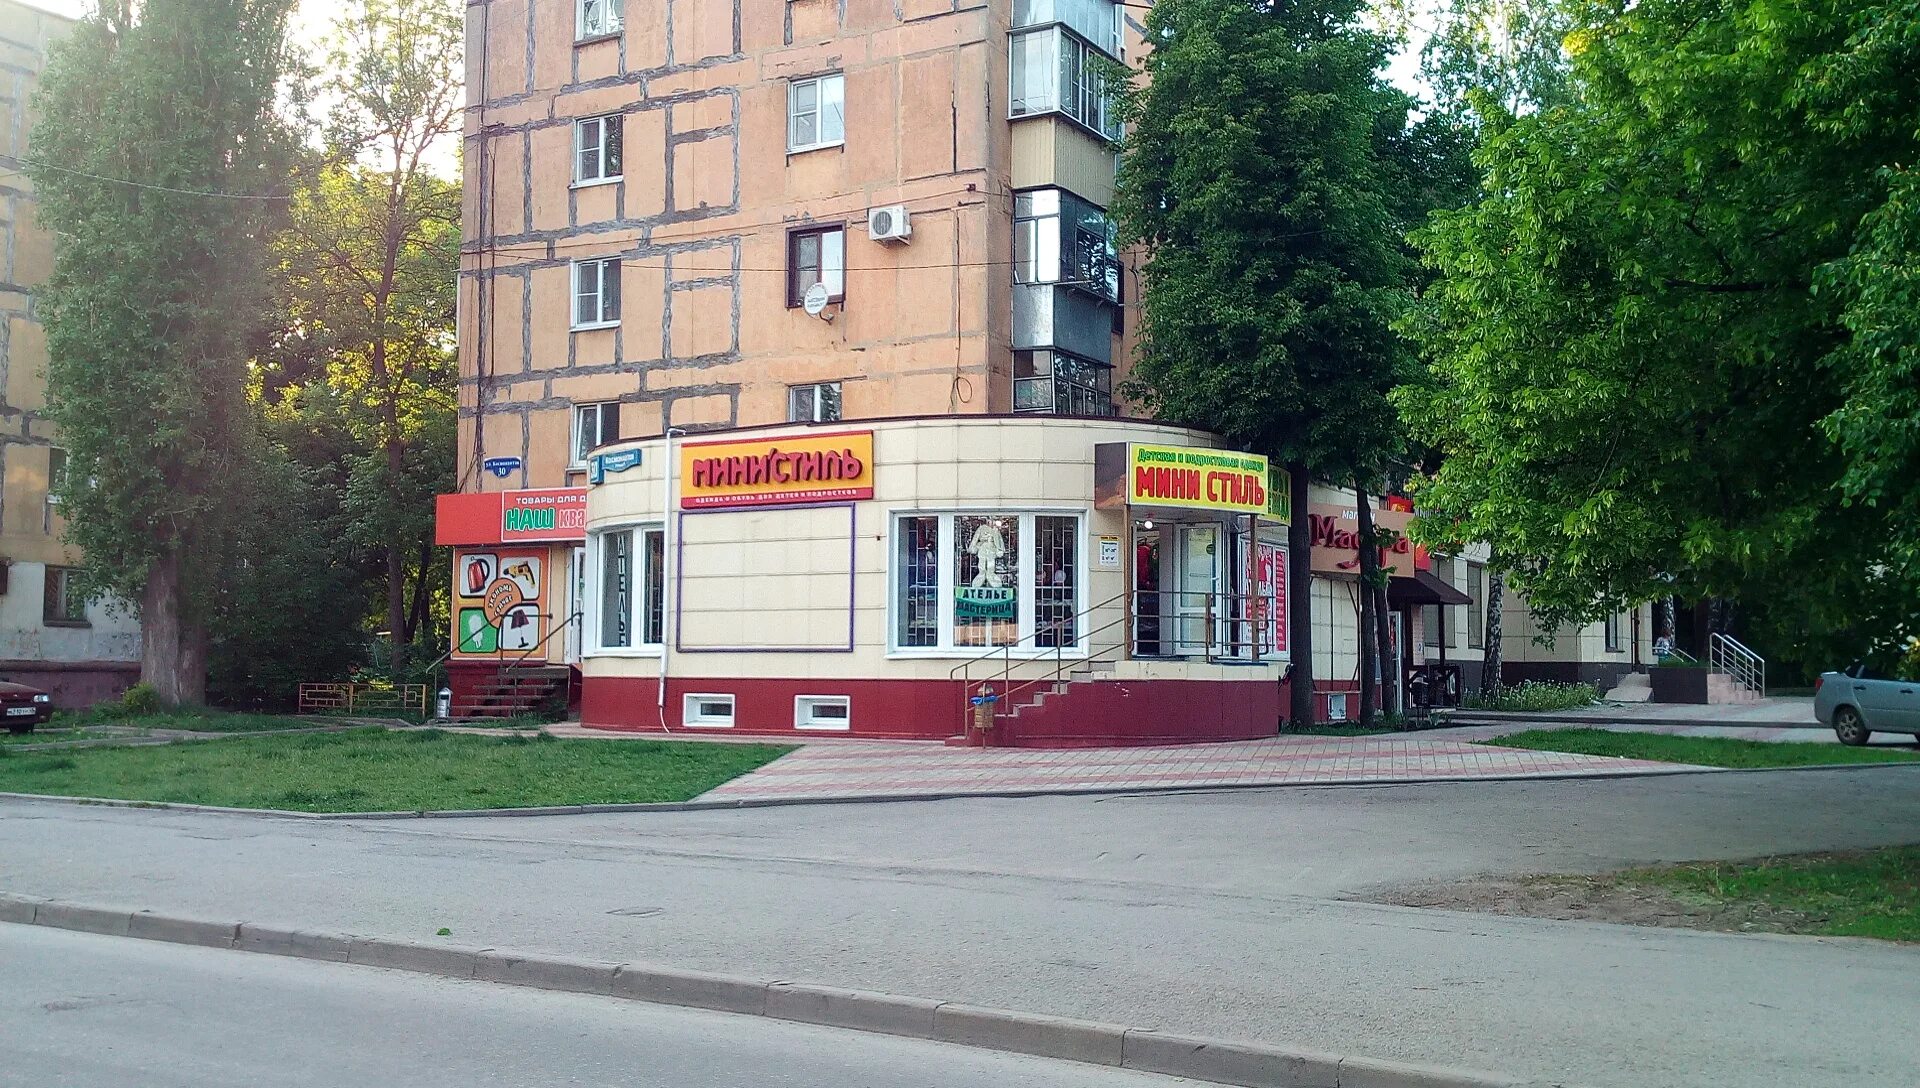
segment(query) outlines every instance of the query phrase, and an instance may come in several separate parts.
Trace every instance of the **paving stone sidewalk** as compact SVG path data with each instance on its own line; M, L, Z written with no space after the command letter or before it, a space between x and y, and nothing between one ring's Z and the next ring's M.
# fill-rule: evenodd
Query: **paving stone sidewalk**
M1339 785L1416 781L1633 775L1701 770L1667 763L1500 748L1453 738L1403 734L1352 738L1289 736L1246 742L1164 747L1085 749L972 749L907 743L859 742L805 745L794 753L706 793L702 801L753 801L858 798L864 799L1262 786Z

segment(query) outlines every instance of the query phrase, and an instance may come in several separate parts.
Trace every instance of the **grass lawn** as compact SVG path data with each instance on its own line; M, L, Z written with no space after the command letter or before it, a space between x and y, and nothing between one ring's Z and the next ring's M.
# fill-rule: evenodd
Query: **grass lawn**
M549 737L460 735L433 730L403 732L363 729L344 732L192 742L162 746L94 748L28 753L0 752L0 791L323 812L406 810L467 810L526 806L684 801L790 751L782 746L650 741L559 740Z
M136 714L127 712L110 703L88 711L73 713L56 713L51 728L75 727L82 728L107 726L145 730L173 730L224 733L259 732L323 727L326 723L281 715L231 712L209 709L197 709Z
M1769 742L1587 729L1529 730L1501 736L1482 742L1494 746L1731 768L1770 768L1838 764L1905 762L1920 761L1920 748L1878 746L1855 748L1833 743L1799 742Z
M1785 922L1785 931L1820 935L1857 936L1920 942L1920 847L1909 846L1866 851L1783 857L1750 862L1702 863L1626 871L1616 878L1624 884L1662 888L1679 898L1721 910L1762 914Z

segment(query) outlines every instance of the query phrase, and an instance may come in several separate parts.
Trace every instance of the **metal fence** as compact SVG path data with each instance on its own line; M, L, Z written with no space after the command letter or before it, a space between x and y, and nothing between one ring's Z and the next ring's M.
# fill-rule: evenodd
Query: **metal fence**
M422 684L347 683L308 683L299 685L298 696L299 712L308 714L337 713L417 712L424 717L427 713L430 687Z

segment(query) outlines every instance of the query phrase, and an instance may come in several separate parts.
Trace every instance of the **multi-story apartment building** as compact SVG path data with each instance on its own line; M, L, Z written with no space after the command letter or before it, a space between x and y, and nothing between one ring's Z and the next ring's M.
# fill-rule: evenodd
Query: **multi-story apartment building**
M0 323L0 527L0 677L47 689L63 707L82 706L117 695L138 678L141 628L128 609L88 600L76 590L83 557L63 541L63 521L53 483L63 474L65 457L57 435L45 417L47 342L35 302L35 288L52 273L53 243L50 234L35 221L33 184L22 169L33 120L28 108L50 45L71 30L72 21L12 0L0 0Z
M1135 282L1105 212L1113 194L1117 125L1102 85L1102 63L1138 56L1140 27L1110 0L783 0L470 0L462 320L461 492L441 499L440 542L455 546L454 686L461 709L481 709L511 661L547 662L579 679L587 724L631 728L825 729L938 738L963 731L963 708L989 685L1001 738L1035 744L1249 737L1273 732L1286 701L1285 519L1285 481L1265 463L1198 431L1130 418L1116 398L1130 355ZM1329 629L1317 642L1324 715L1354 686L1352 628L1338 584L1354 577L1332 553L1312 596ZM1402 595L1408 612L1436 595L1429 580ZM1411 586L1427 558L1407 550L1399 574Z

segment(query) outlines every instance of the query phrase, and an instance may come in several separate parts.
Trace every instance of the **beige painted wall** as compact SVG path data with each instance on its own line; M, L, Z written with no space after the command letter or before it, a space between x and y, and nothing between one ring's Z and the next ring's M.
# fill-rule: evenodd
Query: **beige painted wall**
M875 498L854 504L851 568L845 510L803 509L686 517L687 540L733 539L741 547L692 547L683 570L690 621L685 633L689 645L743 645L779 649L846 638L849 577L853 601L853 653L675 653L670 619L668 636L673 676L852 676L945 679L958 663L979 656L980 650L889 650L893 524L896 513L983 512L1080 514L1089 551L1101 535L1126 537L1125 511L1092 509L1094 445L1131 441L1213 447L1212 436L1182 428L1133 422L1023 418L899 421L871 424L875 434ZM589 530L661 523L663 442L636 443L644 452L643 464L589 491ZM1146 661L1125 663L1123 676L1231 679L1277 678L1280 666L1253 667ZM587 676L654 676L659 669L659 652L637 649L614 656L588 654L583 666ZM1129 565L1101 571L1090 554L1085 557L1082 607L1090 608L1121 594ZM1092 632L1119 618L1119 604L1088 618ZM805 427L756 430L753 438L804 435ZM1097 650L1120 638L1117 628L1088 640Z

